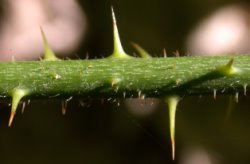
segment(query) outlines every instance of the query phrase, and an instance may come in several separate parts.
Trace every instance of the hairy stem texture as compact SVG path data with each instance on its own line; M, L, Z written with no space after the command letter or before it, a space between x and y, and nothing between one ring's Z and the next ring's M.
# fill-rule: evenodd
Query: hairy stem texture
M10 96L14 89L24 89L27 93L26 97L61 97L72 96L95 97L101 97L105 98L114 97L161 97L174 94L177 95L202 94L211 94L216 90L216 94L232 94L241 92L245 94L248 89L247 87L250 83L250 56L243 55L241 56L234 56L232 61L232 56L210 57L189 57L167 58L139 58L119 59L113 58L89 60L45 61L14 62L0 63L0 94L3 98Z

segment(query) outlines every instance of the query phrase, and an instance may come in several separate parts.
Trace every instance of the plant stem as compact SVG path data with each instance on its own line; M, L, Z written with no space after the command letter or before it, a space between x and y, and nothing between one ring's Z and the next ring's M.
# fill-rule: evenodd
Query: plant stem
M234 56L234 66L239 71L232 75L221 73L221 66L225 66L232 57L228 56L214 57L190 57L168 58L155 58L149 59L141 58L121 59L111 58L94 60L56 61L42 61L16 62L0 63L0 95L3 97L10 96L13 89L23 89L28 91L27 97L59 97L72 96L95 97L123 97L125 92L127 97L161 97L169 95L210 94L215 90L217 94L224 94L245 93L248 89L247 87L250 83L250 55Z

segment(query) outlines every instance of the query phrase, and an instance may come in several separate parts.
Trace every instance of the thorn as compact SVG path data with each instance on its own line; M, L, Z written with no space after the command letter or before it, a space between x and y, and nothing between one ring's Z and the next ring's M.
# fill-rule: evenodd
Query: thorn
M133 42L131 44L134 48L135 49L138 51L139 55L143 58L153 58L151 56L147 51L137 44Z
M111 85L113 88L116 83L116 81L112 80Z
M166 98L165 101L168 105L169 111L170 129L170 135L172 147L172 158L174 161L175 157L175 123L176 111L179 100L179 97L177 96L170 96Z
M57 80L61 79L62 78L61 75L60 75L56 73L54 73L53 76L54 79Z
M243 88L244 86L244 96L248 95L247 94L247 84L244 84Z
M113 52L111 56L111 57L118 58L131 58L131 56L127 55L123 49L120 39L118 30L116 20L114 11L112 5L111 7L112 15L113 27L113 31L114 47Z
M61 102L62 110L62 115L65 115L66 114L67 106L67 101L63 101Z
M239 94L240 93L236 92L235 97L235 102L238 103L239 101Z
M163 52L164 58L168 58L167 57L166 49L164 47Z
M234 62L234 61L233 57L226 65L224 65L217 67L217 68L216 70L221 74L225 76L235 75L236 74L240 72L241 71L237 68L233 66Z
M73 99L73 96L71 96L67 99L65 100L68 102Z
M85 60L89 59L89 53L87 51L85 59L87 59Z
M11 127L15 114L16 113L11 111L10 115L9 120L8 126Z
M27 105L29 105L31 101L32 100L28 99Z
M180 55L179 51L177 50L172 53L177 57L181 56Z
M139 89L138 93L138 97L140 100L141 96L141 91Z
M217 90L215 88L213 91L213 96L214 100L216 100L217 94Z
M40 29L43 41L44 52L44 56L43 60L48 61L55 61L59 60L56 56L52 49L50 48L46 37L44 32L42 28L40 26Z
M182 79L177 79L176 82L177 87L180 83L182 81L180 80Z
M12 124L17 108L19 103L22 98L28 94L28 91L23 89L16 89L12 90L9 94L11 95L12 99L12 103L11 112L8 125L10 127Z
M117 101L117 107L121 106L120 105L120 101L118 99Z
M119 89L119 87L115 87L114 91L117 93Z
M25 109L26 103L27 102L23 102L22 105L22 111L21 109L22 113L23 114Z
M67 99L61 102L62 110L62 115L65 115L66 114L68 102L74 97L72 96Z
M142 100L147 100L145 98L145 94L142 94L140 98Z
M233 63L234 63L234 59L233 58L231 59L230 60L227 64L226 66L231 67L232 67Z
M120 78L114 78L113 80L112 78L111 85L113 87L118 84L121 80Z

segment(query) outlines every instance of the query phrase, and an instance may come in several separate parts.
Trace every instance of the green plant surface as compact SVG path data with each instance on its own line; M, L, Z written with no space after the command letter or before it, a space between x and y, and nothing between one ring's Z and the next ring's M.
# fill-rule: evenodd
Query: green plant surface
M28 97L57 97L74 96L101 97L105 98L114 97L124 97L125 92L127 97L138 97L139 93L148 97L162 97L173 94L183 95L198 94L212 94L215 89L217 94L228 94L243 93L247 91L247 87L250 83L249 55L234 57L235 63L235 67L239 70L232 74L223 73L221 67L226 64L231 57L190 57L168 58L160 58L146 59L142 58L124 59L116 59L110 58L106 59L86 60L42 61L14 62L0 63L0 74L1 78L0 87L0 94L3 98L7 96L16 88L29 90Z
M104 59L82 60L62 60L58 59L50 48L47 40L43 31L41 29L44 47L44 59L40 61L29 61L0 63L0 95L3 99L12 97L12 105L10 117L8 126L11 126L17 108L20 101L24 98L28 99L43 98L62 98L66 99L69 97L102 98L138 98L143 99L150 97L163 98L168 103L170 123L170 133L172 145L172 158L175 159L175 120L176 108L180 98L189 95L200 95L213 94L216 99L216 94L235 94L238 99L239 93L246 94L250 83L250 69L249 65L250 59L249 55L231 56L193 57L151 58L147 52L137 44L133 44L143 58L136 58L129 55L124 51L121 43L117 27L114 13L112 8L113 26L114 49L110 57ZM63 103L63 113L65 114L66 103Z
M148 97L157 97L162 98L167 96L176 95L183 96L195 94L216 94L233 94L246 93L250 79L248 65L249 55L233 57L236 62L234 65L232 59L228 60L232 57L190 57L168 58L126 58L113 58L90 60L46 61L12 62L0 64L0 74L1 78L0 87L0 91L1 97L12 96L12 108L8 126L11 126L19 101L24 97L29 99L41 97L48 98L66 98L72 96L80 97L111 98L122 98L137 97L141 99ZM171 139L174 144L174 128L175 111L171 106L170 110L171 134ZM174 145L173 146L173 160L174 158ZM227 64L222 64L229 61Z

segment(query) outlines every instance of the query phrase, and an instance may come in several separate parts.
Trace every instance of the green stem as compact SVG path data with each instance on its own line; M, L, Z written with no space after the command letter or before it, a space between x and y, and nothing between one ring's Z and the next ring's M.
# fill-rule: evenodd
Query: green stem
M161 97L174 94L177 95L202 94L212 94L215 89L217 94L233 94L237 92L243 93L245 88L247 91L250 83L250 56L243 55L234 57L234 68L238 69L233 73L227 70L223 71L223 69L229 69L228 62L231 58L227 56L219 57L190 57L168 58L159 58L145 59L141 58L121 59L111 58L94 60L58 61L42 61L16 62L0 63L0 95L7 98L15 88L29 90L29 94L25 97L55 97L74 96L97 97L123 97L125 91L127 97L137 97L139 92L147 97Z

